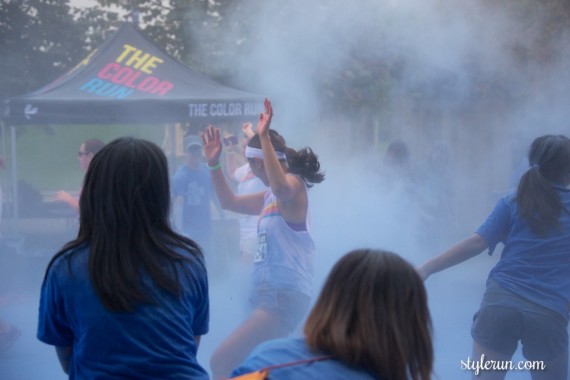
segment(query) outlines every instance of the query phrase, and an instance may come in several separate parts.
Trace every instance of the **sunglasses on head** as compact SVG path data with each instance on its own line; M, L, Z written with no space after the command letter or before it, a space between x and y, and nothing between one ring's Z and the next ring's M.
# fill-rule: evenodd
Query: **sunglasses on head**
M238 144L238 138L234 135L233 135L223 138L223 144L226 146L230 146Z

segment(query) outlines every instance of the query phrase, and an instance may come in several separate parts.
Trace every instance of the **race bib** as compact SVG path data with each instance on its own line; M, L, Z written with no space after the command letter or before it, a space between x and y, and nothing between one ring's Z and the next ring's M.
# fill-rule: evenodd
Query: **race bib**
M264 233L258 235L258 243L256 252L254 260L254 262L263 262L266 260L267 256L267 249L266 234Z

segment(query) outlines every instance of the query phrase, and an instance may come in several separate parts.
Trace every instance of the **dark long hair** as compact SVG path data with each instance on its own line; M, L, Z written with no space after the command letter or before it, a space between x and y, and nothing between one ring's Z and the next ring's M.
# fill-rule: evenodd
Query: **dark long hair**
M290 173L298 175L304 180L308 187L312 187L314 184L322 182L325 178L325 174L320 171L320 164L318 160L318 156L314 153L312 149L308 147L303 148L298 151L295 150L286 146L285 140L279 133L274 130L270 130L269 132L272 145L275 151L278 152L285 153ZM252 137L248 143L249 147L261 149L261 143L258 135L257 134Z
M324 352L349 365L367 370L378 378L396 380L430 380L433 364L433 349L431 339L431 320L427 302L427 295L421 278L409 263L394 253L376 250L360 249L348 253L335 264L328 277L315 304L308 317L304 330L309 347L314 351Z
M529 164L531 168L521 177L517 192L517 203L521 217L525 218L528 222L532 231L539 236L545 236L550 229L559 227L559 219L562 211L569 212L563 206L558 192L553 185L567 185L567 181L570 174L570 141L567 137L560 135L545 135L535 139L531 145L528 156Z
M79 247L89 246L89 273L92 284L102 304L111 311L132 311L139 303L153 303L144 287L140 275L147 274L157 286L176 295L180 294L180 286L177 275L176 264L190 259L176 252L176 248L182 249L199 258L198 262L203 266L201 250L193 241L174 232L169 225L170 195L167 162L166 157L159 147L148 141L128 137L117 139L106 145L93 159L86 174L80 200L80 225L77 238L67 243L54 257L49 264L46 273L57 258Z

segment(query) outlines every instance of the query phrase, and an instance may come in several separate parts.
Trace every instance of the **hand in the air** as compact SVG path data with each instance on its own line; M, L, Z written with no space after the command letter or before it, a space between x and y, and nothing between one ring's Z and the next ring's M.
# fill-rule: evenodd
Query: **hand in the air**
M204 155L207 161L209 166L215 166L219 161L220 156L222 152L222 144L220 134L220 129L213 126L209 125L204 132L201 133Z
M273 114L272 106L270 100L266 98L264 102L265 110L262 114L261 112L259 119L257 127L257 133L261 136L268 135Z

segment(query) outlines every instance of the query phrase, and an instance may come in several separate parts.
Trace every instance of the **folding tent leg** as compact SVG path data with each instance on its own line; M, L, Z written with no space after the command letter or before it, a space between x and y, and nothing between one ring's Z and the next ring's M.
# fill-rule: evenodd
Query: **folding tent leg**
M11 126L11 173L12 192L11 197L13 209L12 212L12 216L10 232L7 236L3 236L2 244L9 248L13 252L17 254L22 254L22 248L25 238L20 234L19 201L18 197L17 166L16 137L16 126Z
M16 128L13 124L11 127L11 166L12 188L12 197L13 213L13 217L15 224L15 233L18 234L19 232L19 213L18 194L17 171L17 167L16 136Z

